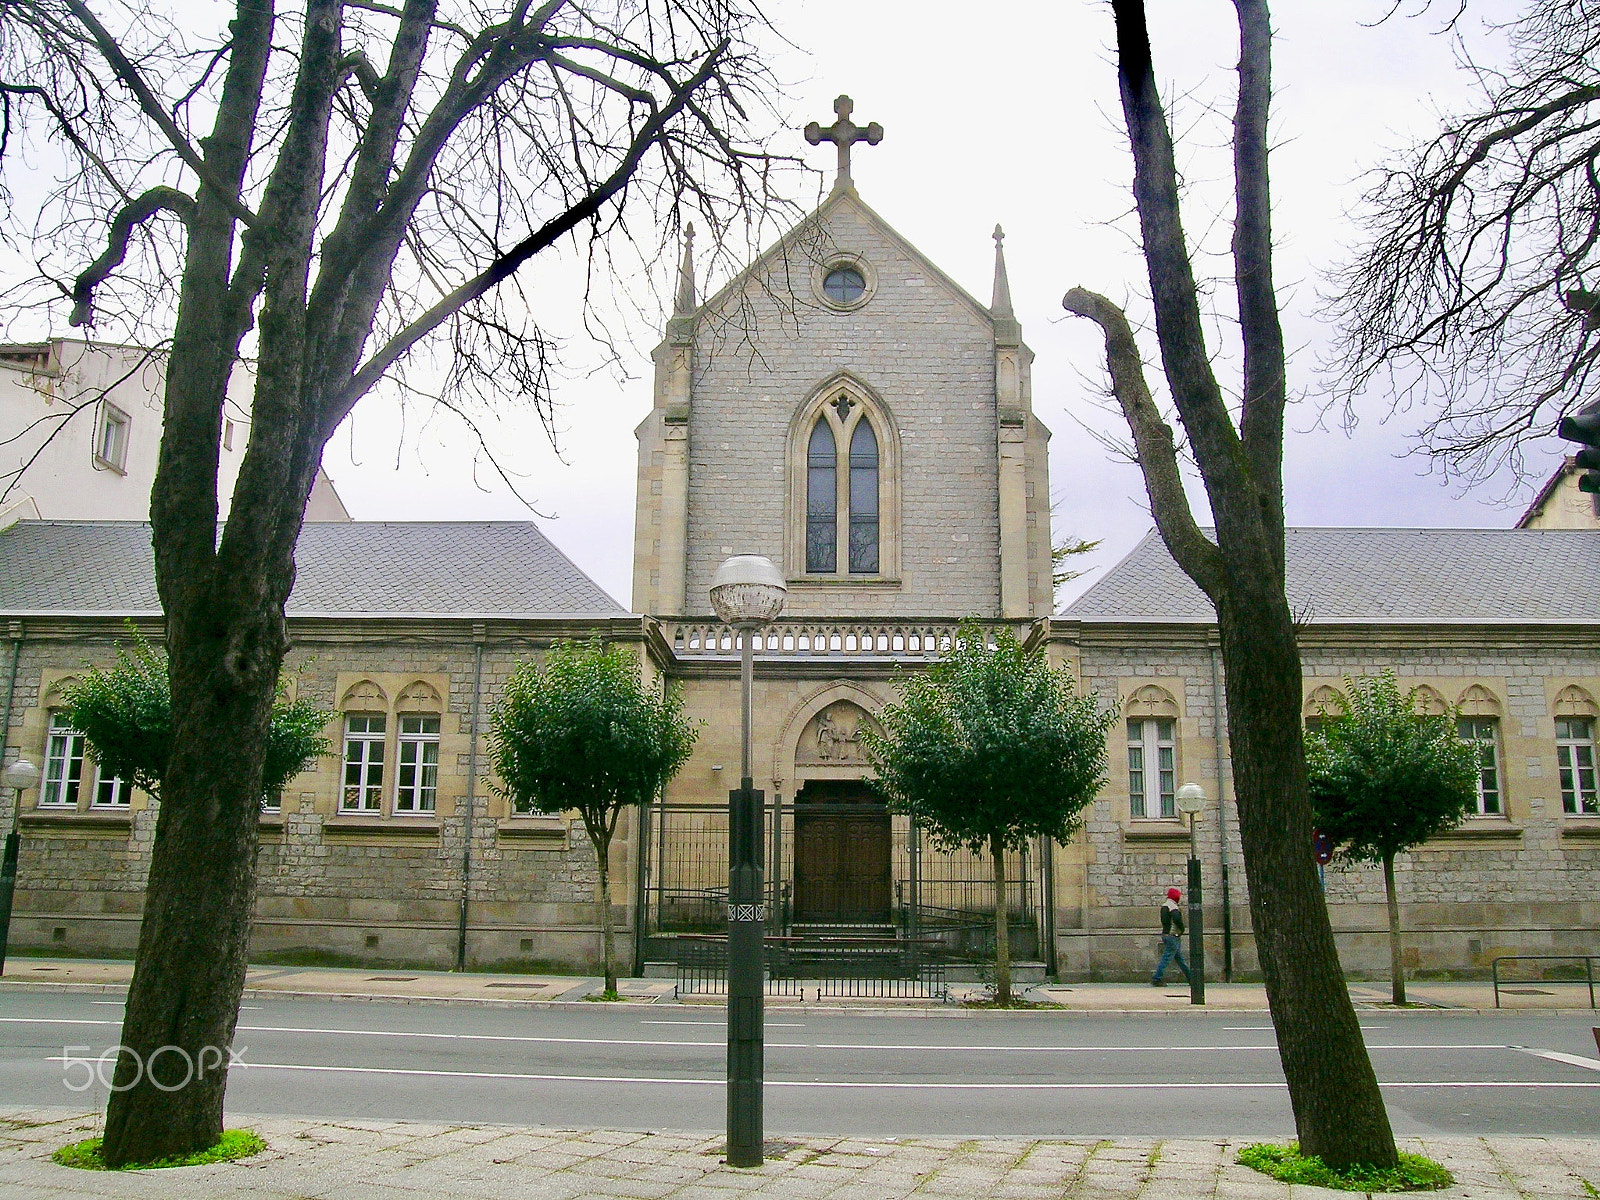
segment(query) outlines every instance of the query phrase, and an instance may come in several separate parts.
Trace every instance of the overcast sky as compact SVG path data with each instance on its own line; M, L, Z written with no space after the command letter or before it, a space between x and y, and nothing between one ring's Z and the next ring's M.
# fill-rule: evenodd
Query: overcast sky
M774 45L773 66L787 83L795 128L778 133L773 149L801 153L831 176L833 147L806 148L798 128L810 118L828 123L836 94L853 96L857 123L882 122L884 142L856 149L854 174L861 197L965 287L987 302L992 274L992 227L1004 225L1011 285L1026 339L1035 352L1034 411L1050 429L1056 531L1104 541L1080 590L1128 551L1151 525L1137 468L1114 457L1083 428L1116 429L1102 406L1103 357L1096 331L1060 310L1061 294L1080 283L1142 309L1144 266L1129 235L1130 167L1117 109L1109 6L1097 0L998 1L987 5L846 0L771 0L766 10L795 48ZM1289 522L1304 525L1510 526L1535 486L1502 477L1469 491L1441 481L1412 450L1418 413L1389 414L1384 395L1366 396L1355 431L1315 428L1323 386L1316 359L1329 334L1312 315L1322 274L1351 239L1362 174L1392 148L1432 129L1434 111L1464 104L1468 85L1434 19L1401 16L1378 24L1390 0L1281 0L1276 6L1274 157L1276 276L1284 307L1293 385L1304 399L1290 411L1285 467ZM656 325L634 327L626 378L604 368L574 319L566 336L559 459L535 423L507 423L497 433L499 453L517 467L552 539L622 603L629 600L636 444L631 432L650 405L649 348L660 336ZM528 509L474 470L467 436L442 422L402 427L391 404L374 396L332 442L324 462L356 519L526 519ZM1154 0L1150 6L1158 73L1181 140L1180 160L1192 193L1186 228L1215 252L1227 251L1227 116L1233 101L1236 28L1229 0ZM1534 475L1552 469L1563 450L1555 442L1529 456ZM1478 17L1512 15L1515 5L1483 3ZM1205 275L1229 270L1221 257L1199 265Z

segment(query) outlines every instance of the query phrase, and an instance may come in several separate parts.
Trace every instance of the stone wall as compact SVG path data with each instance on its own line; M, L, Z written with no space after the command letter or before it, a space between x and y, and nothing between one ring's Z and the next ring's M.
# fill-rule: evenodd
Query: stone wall
M1574 683L1600 697L1600 649L1592 639L1542 630L1312 629L1301 636L1306 691L1392 668L1404 687L1430 686L1453 704L1470 685L1485 688L1500 704L1502 815L1470 818L1461 828L1396 859L1407 962L1420 971L1485 973L1496 954L1594 952L1600 910L1600 820L1563 814L1556 773L1553 706L1559 690ZM1121 722L1110 732L1110 779L1079 837L1058 857L1058 945L1064 975L1134 978L1153 967L1157 907L1167 886L1184 886L1188 835L1176 822L1136 821L1129 814L1125 732ZM1073 644L1083 688L1122 711L1137 689L1153 684L1169 692L1178 705L1177 781L1202 783L1212 801L1198 827L1197 850L1205 873L1209 971L1218 978L1221 964L1220 841L1217 816L1216 721L1226 711L1213 694L1207 629L1083 626L1057 623L1056 636ZM1344 968L1352 976L1388 976L1387 922L1381 868L1334 863L1325 870L1326 890ZM1257 970L1225 741L1223 789L1236 972Z
M339 812L343 717L327 726L336 751L289 782L279 812L261 816L254 951L258 955L452 966L456 960L462 889L476 651L472 626L441 623L403 631L323 625L297 627L286 673L296 689L330 711L383 711L389 715L383 811L373 815ZM524 622L518 627L483 631L477 782L473 785L468 962L479 965L548 962L589 966L598 961L595 855L575 816L517 816L494 791L487 758L488 715L516 664L538 656L552 635ZM74 812L40 810L37 788L24 795L21 855L11 945L75 953L128 952L134 947L159 804L137 792L127 810L94 809L85 797ZM122 630L105 625L31 634L22 643L4 758L26 757L43 768L53 684L90 663L109 665ZM436 812L418 817L394 813L396 716L426 695L437 695L441 730ZM620 958L631 960L633 823L623 818L612 847ZM639 623L621 622L636 645ZM85 763L85 792L93 780L93 763Z
M798 408L839 372L847 373L882 401L899 431L901 507L899 584L799 580L785 604L789 615L995 615L998 611L998 465L993 326L984 310L958 293L852 200L829 206L820 236L800 236L787 253L758 268L734 293L714 300L698 323L690 413L686 612L703 613L712 572L731 553L757 553L785 563L790 429ZM868 302L852 311L829 310L813 293L813 271L835 252L860 255L875 286ZM790 575L803 574L803 564L790 564Z

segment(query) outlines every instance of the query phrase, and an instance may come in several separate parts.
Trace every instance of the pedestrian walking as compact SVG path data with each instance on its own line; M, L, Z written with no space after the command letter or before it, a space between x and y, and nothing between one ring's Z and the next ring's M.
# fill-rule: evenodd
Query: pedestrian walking
M1163 976L1167 968L1175 961L1186 981L1191 980L1189 966L1184 955L1181 941L1185 926L1180 902L1182 893L1178 887L1172 887L1167 890L1167 898L1159 909L1162 947L1159 961L1151 980L1151 986L1165 987Z

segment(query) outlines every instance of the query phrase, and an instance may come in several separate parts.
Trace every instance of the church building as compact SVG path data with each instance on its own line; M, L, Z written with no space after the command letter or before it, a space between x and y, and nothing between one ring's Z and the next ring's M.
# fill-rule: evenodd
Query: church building
M702 728L692 756L658 801L618 827L610 897L639 969L672 962L696 936L727 929L728 791L738 785L740 706L737 635L709 613L714 570L732 554L763 554L784 573L787 603L755 648L752 775L764 795L769 934L930 938L970 961L988 950L995 895L988 861L941 850L874 792L861 736L904 679L945 652L964 617L1013 631L1114 712L1107 784L1068 843L1034 842L1007 863L1013 953L1022 978L1135 978L1150 971L1154 911L1167 887L1182 884L1192 835L1175 808L1177 788L1195 781L1209 797L1193 833L1207 882L1207 958L1244 978L1257 969L1229 764L1222 670L1213 611L1152 534L1063 613L1053 613L1048 431L1034 412L1030 353L1013 309L1000 229L988 302L971 296L861 199L850 176L852 148L882 138L839 98L834 125L806 133L838 148L837 179L823 203L731 281L702 299L687 243L671 318L654 356L653 408L639 426L632 611L605 595L529 523L308 524L289 610L291 686L328 707L334 754L299 776L263 810L255 953L279 958L445 966L593 965L598 952L594 858L579 821L515 812L488 777L485 721L511 670L563 639L597 637L635 652L647 679L670 681ZM1594 952L1600 913L1600 800L1595 729L1600 719L1600 528L1493 530L1291 529L1286 540L1289 599L1300 619L1306 717L1325 711L1342 679L1392 669L1430 711L1455 708L1482 761L1474 815L1397 863L1409 959L1415 970L1482 973L1497 954ZM147 524L21 520L0 531L0 630L6 637L5 761L25 756L45 769L39 789L0 799L0 821L24 830L12 943L73 953L128 952L135 942L157 802L100 777L60 709L61 688L86 662L109 663L129 621L159 639ZM1346 971L1382 975L1389 967L1381 874L1333 865L1325 886ZM402 583L385 565L412 564Z

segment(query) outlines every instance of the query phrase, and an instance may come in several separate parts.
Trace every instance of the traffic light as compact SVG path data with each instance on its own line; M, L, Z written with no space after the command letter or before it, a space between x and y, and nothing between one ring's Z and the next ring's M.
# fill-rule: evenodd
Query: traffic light
M1584 473L1579 477L1578 488L1585 493L1600 494L1600 401L1594 401L1573 414L1562 419L1557 428L1558 437L1581 444L1586 447L1575 454L1575 464Z

